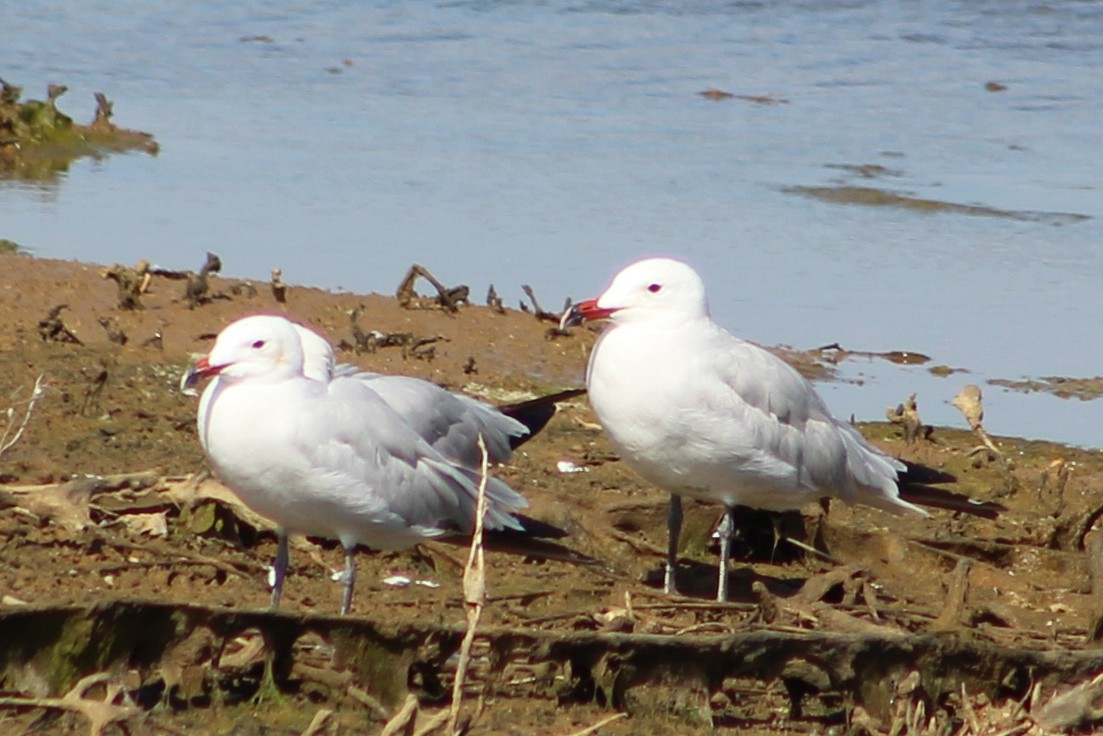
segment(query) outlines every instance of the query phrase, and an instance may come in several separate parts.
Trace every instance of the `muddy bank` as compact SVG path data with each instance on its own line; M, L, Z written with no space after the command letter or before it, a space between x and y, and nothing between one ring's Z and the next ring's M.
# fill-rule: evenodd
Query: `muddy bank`
M296 542L282 610L268 613L265 571L276 546L270 523L243 511L221 485L207 476L194 431L195 399L179 393L176 382L193 353L205 352L217 330L246 312L282 311L323 330L342 349L339 358L367 369L416 375L499 401L579 385L593 332L556 335L531 313L462 305L453 313L434 303L432 287L403 309L394 296L338 294L288 284L224 279L210 269L198 294L191 275L150 275L134 304L124 305L126 271L85 264L0 255L0 394L24 408L39 375L42 389L22 435L0 458L0 633L0 731L89 733L90 713L99 713L107 733L138 732L333 733L378 732L414 694L420 725L448 707L455 652L467 621L461 594L465 549L432 543L409 553L361 555L360 584L351 620L335 617L341 591L330 575L342 566L341 551L326 543ZM715 559L710 534L719 510L702 504L689 506L679 574L687 595L668 599L658 588L665 544L665 495L641 482L613 458L583 398L569 402L543 433L497 473L532 500L532 515L568 530L572 547L607 563L599 568L488 554L488 604L478 629L462 719L477 733L575 733L612 717L601 733L696 733L706 724L733 733L895 733L1029 732L1053 695L1099 672L1100 605L1096 523L1102 511L1103 462L1096 453L996 436L988 449L972 431L936 427L907 444L902 425L881 423L862 429L890 453L954 474L954 490L1008 507L994 520L938 511L929 519L903 519L838 505L787 516L778 545L763 513L744 513L731 580L735 603L714 605Z

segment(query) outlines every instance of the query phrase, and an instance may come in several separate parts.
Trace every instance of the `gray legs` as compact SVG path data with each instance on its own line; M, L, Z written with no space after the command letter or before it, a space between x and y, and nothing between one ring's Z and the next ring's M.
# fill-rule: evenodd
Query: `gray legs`
M668 516L668 547L664 585L664 591L668 594L676 594L675 573L681 527L683 520L682 500L680 495L672 494ZM720 553L717 602L726 602L728 597L728 568L731 552L731 537L734 530L733 507L726 504L722 521L717 532L720 536Z
M280 601L289 561L288 535L285 529L280 526L277 530L277 552L273 567L273 580L270 607L276 609ZM355 554L355 543L350 547L345 545L346 563L342 579L344 589L341 615L347 615L350 611L356 575Z
M270 608L277 609L280 600L289 560L288 543L288 534L284 528L278 526L277 531L278 548L273 567L273 581Z
M675 573L681 527L683 519L682 501L681 496L674 494L671 498L668 514L668 549L664 583L664 591L668 594L676 593Z
M346 559L345 568L343 575L343 581L344 591L341 612L342 615L348 615L351 609L351 605L356 577L356 567L355 556L356 544L349 546L345 546Z
M720 556L718 574L717 602L726 602L728 597L728 568L731 551L731 538L734 528L733 507L726 504L722 521L717 532L720 536Z

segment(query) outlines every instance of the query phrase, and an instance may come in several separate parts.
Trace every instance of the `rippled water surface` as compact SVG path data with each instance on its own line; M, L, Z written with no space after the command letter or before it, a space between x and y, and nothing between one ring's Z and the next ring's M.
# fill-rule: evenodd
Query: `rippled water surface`
M851 361L844 374L864 381L822 386L835 413L872 419L916 390L927 422L964 424L948 401L965 382L1028 376L1103 374L1099 344L1103 263L1103 85L1103 4L1091 2L639 2L183 2L42 2L0 3L1 76L41 98L48 81L70 86L61 106L78 120L90 119L96 89L114 99L117 124L153 132L163 147L158 158L135 154L79 163L49 185L0 182L0 238L10 238L45 256L131 263L145 257L169 267L196 268L207 249L221 254L229 275L262 278L277 264L291 283L390 293L411 262L423 262L448 283L468 283L479 296L491 282L513 302L528 282L548 306L596 294L621 264L647 253L686 257L704 272L717 320L756 342L811 347L834 342L859 350L912 349L970 373L935 379L925 368ZM1103 405L1012 393L986 385L987 424L992 432L1103 446ZM862 186L953 207L857 204L807 194ZM761 100L699 96L709 87Z

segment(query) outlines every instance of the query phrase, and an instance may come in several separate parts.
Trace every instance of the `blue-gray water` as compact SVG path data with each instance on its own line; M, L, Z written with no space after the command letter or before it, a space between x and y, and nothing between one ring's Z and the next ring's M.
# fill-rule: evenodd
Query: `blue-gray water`
M528 282L548 307L596 294L621 265L646 253L682 255L703 270L717 321L759 343L812 347L836 341L853 350L916 350L971 373L936 379L923 368L851 361L844 372L866 382L820 386L836 414L873 419L915 390L927 422L963 425L948 401L967 381L984 385L989 431L1103 447L1103 405L1012 393L982 383L992 377L1103 375L1099 342L1103 263L1103 4L1093 2L931 1L691 2L594 0L590 2L363 2L91 1L64 3L32 0L0 4L0 75L40 98L48 81L70 86L60 106L79 120L90 119L96 89L115 100L116 123L154 133L163 148L157 158L134 154L78 163L54 185L0 183L0 233L44 256L196 268L208 249L221 254L228 275L263 278L278 264L289 282L360 291L391 292L410 262L422 262L448 283L467 283L481 296L490 281L514 303ZM1091 219L1022 219L827 203L784 191L843 182L907 192L917 197L1004 210L1085 215ZM702 98L705 88L772 97L782 105ZM883 165L889 174L868 180L842 166Z

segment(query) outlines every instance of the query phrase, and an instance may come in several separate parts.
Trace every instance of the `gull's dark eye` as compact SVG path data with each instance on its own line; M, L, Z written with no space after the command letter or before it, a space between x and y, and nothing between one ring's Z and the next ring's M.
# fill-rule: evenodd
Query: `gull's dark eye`
M250 346L254 349L260 349L264 347L266 343L264 340L257 340Z
M656 293L660 291L662 287L661 284L656 283L652 283L647 287L648 291L652 293Z

